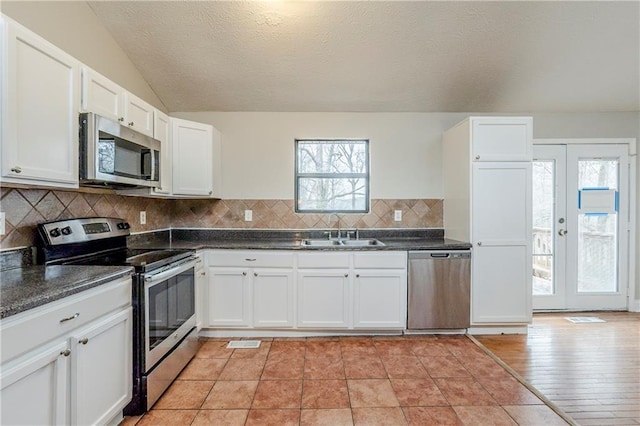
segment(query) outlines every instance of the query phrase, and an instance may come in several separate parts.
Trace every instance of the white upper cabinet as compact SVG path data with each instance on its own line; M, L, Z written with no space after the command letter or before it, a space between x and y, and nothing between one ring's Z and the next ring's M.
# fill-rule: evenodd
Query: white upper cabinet
M153 106L125 90L120 86L89 67L83 66L82 71L82 99L81 106L83 111L92 112L120 123L148 136L154 137L154 110Z
M133 129L148 136L153 137L154 127L154 122L153 118L154 114L154 107L138 97L128 92L124 92L123 104L124 124Z
M123 107L123 103L124 89L120 86L98 73L87 67L82 67L82 92L81 107L83 111L92 112L115 121L124 122Z
M172 181L172 191L173 195L179 195L213 197L213 134L215 129L210 125L175 118L171 118L171 136L173 172Z
M2 114L2 182L9 182L65 187L78 187L78 113L79 107L80 65L77 60L30 31L10 20L5 18L2 30Z
M470 117L471 126L472 156L473 161L532 161L532 117Z

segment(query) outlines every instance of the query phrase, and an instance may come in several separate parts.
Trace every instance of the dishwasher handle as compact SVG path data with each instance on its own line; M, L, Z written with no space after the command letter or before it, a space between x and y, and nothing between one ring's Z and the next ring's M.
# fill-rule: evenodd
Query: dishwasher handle
M408 251L408 260L423 259L443 260L454 259L469 259L471 256L471 250L417 250L413 251Z

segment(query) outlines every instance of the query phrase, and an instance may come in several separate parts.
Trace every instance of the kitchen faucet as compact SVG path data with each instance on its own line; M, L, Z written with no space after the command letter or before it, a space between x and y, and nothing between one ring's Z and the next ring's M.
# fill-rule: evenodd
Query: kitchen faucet
M336 222L337 230L337 239L339 240L341 239L340 218L338 214L336 213L332 213L328 215L327 222L328 227L331 228L331 218L332 216L336 216L337 220ZM328 236L330 240L331 238L331 229L330 229L328 233Z

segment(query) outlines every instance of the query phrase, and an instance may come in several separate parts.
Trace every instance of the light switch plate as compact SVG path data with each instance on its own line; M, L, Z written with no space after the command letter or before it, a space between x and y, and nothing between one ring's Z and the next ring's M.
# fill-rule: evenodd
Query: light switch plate
M246 221L252 221L252 210L245 210L245 214L244 219Z
M5 212L0 212L0 235L5 235L6 230L5 225Z
M140 211L140 224L144 225L145 223L146 225L146 211Z
M398 222L402 221L402 210L394 210L394 221Z

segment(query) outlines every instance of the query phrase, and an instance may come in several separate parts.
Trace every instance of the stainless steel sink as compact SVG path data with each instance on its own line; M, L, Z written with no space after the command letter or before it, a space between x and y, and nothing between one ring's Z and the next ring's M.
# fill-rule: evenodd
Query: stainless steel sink
M384 246L385 244L376 239L358 239L342 240L314 239L305 239L301 241L302 246L311 247L357 247L380 246Z
M357 239L353 240L342 240L343 245L348 246L358 247L375 246L384 246L385 244L380 241L376 239Z
M303 246L316 247L325 247L340 246L341 242L337 240L319 239L306 239L301 241Z

